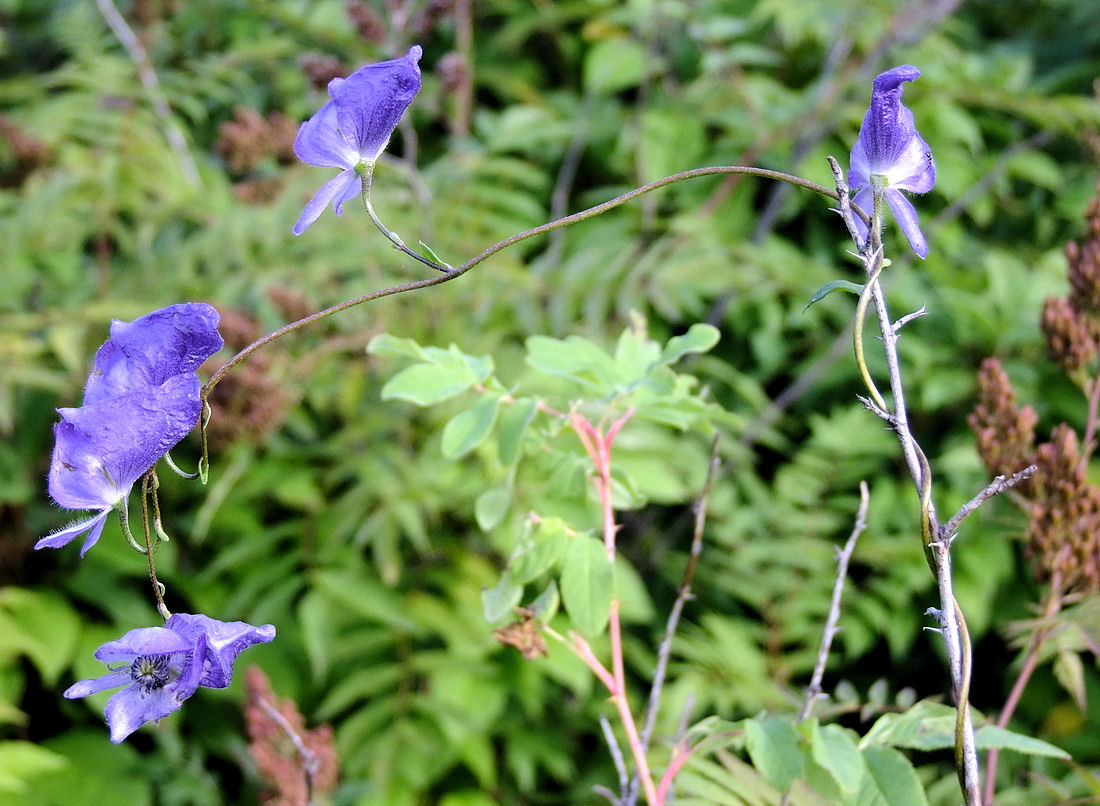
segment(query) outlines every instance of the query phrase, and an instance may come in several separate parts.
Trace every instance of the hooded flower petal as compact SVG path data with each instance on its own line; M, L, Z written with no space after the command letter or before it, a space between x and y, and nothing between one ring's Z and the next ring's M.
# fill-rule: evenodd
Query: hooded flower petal
M256 643L269 642L275 638L275 628L271 625L256 627L244 622L222 622L203 615L176 614L169 619L166 627L186 637L193 643L197 667L202 666L202 672L198 681L199 685L214 688L225 688L231 683L234 661L241 651Z
M197 424L201 411L200 384L196 368L223 345L217 330L219 316L211 306L199 302L168 306L131 322L113 321L111 338L97 352L96 365L87 382L83 407L58 409L63 421L55 426L55 445L49 476L49 492L54 501L64 508L99 510L96 516L53 533L37 542L36 548L59 547L90 530L81 555L98 540L108 512L119 505L124 506L133 484Z
M94 655L105 662L128 664L103 676L78 682L65 691L66 698L74 699L124 685L107 703L106 714L112 742L120 742L146 722L156 721L179 708L201 685L221 688L227 686L232 676L232 665L239 652L254 643L271 641L276 636L273 625L254 627L242 622L225 623L200 615L177 614L169 619L165 626L133 629L119 639L102 645Z
M362 181L356 167L374 163L385 148L401 118L422 85L418 63L422 53L420 46L412 46L404 57L363 67L345 79L332 79L328 88L331 100L300 127L294 146L295 152L302 161L313 165L343 169L342 173L322 186L306 206L292 231L297 235L305 231L331 202L337 214L341 213L341 205L362 190Z
M418 64L423 50L415 44L403 58L366 66L357 71L346 79L333 79L327 88L336 108L339 128L345 139L358 153L363 161L373 162L382 153L405 111L421 88L421 76Z
M935 180L935 166L930 148L916 130L912 113L901 101L904 82L915 80L921 73L916 67L905 65L884 72L874 79L871 102L860 129L859 137L851 155L848 183L854 193L853 202L866 212L870 213L872 204L871 177L877 174L885 178L888 202L916 253L923 258L927 255L927 245L919 227L913 207L898 191L924 193L931 189ZM857 218L856 223L862 238L867 238L867 225Z

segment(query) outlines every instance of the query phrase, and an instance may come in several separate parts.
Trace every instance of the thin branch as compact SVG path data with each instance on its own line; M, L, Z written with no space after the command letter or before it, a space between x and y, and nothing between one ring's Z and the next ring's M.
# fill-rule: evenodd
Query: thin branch
M615 736L609 721L605 716L601 715L598 720L617 772L619 780L620 795L616 797L609 790L604 793L612 803L618 805L623 803L628 785L628 776L624 757L620 746Z
M719 437L716 433L712 441L708 468L702 492L694 506L695 512L694 527L688 563L685 569L678 595L669 614L664 635L658 649L656 667L647 705L641 738L643 751L648 750L660 707L660 700L673 641L684 606L691 596L691 586L701 552L708 500L720 462L718 451ZM633 806L637 799L639 779L636 771L631 779L626 800L627 806Z
M892 330L896 334L907 324L914 319L925 316L928 313L924 305L921 308L903 316L896 321L892 326Z
M163 128L165 138L176 155L184 177L190 187L197 188L201 183L195 162L188 148L182 131L175 121L145 47L111 0L96 0L97 6L105 20L136 66L139 79Z
M843 548L836 548L837 570L830 605L817 658L809 686L806 691L806 698L799 715L799 721L803 721L810 716L814 701L822 695L821 685L832 642L838 630L837 623L839 619L843 589L847 575L848 566L858 538L867 526L866 520L869 503L869 491L865 481L860 481L860 502L855 521L849 537Z
M962 521L988 499L1014 486L1020 482L1032 476L1038 470L1037 465L1032 464L1009 477L999 475L992 480L986 487L960 508L958 512L941 528L941 533L949 539L955 534Z
M565 227L615 208L662 187L686 180L707 176L746 174L788 182L835 200L839 197L836 191L813 182L781 172L746 166L713 166L689 170L668 176L632 190L595 206L516 234L496 243L461 265L428 278L398 284L382 289L375 290L337 304L272 331L244 348L217 370L202 390L203 401L230 370L253 353L283 336L340 312L380 298L427 288L457 279L500 251L528 239ZM849 210L865 216L856 206L850 206ZM437 269L446 267L432 266Z
M255 700L270 718L278 724L293 744L296 751L302 760L302 769L305 780L307 806L313 801L314 778L320 771L322 762L318 755L306 745L304 741L292 724L270 703L263 696L256 696Z

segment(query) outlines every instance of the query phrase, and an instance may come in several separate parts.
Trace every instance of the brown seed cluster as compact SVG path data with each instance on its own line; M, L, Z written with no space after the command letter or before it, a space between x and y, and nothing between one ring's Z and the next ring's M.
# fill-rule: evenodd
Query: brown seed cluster
M1086 212L1087 230L1083 246L1071 241L1065 249L1071 291L1066 298L1050 298L1046 300L1041 321L1041 326L1051 358L1068 373L1075 373L1088 367L1100 351L1100 198L1093 198Z
M1048 579L1057 571L1065 590L1100 591L1100 488L1087 482L1086 463L1081 454L1075 432L1068 425L1060 424L1053 431L1050 442L1040 445L1036 453L1037 472L1033 479L1034 496L1030 508L1031 522L1029 531L1028 550L1040 579Z
M316 89L325 89L332 79L346 77L350 72L346 66L336 57L318 53L307 53L301 59L300 63L310 82Z
M385 26L382 19L374 9L362 0L348 0L345 5L345 12L360 37L366 41L376 44L384 43L386 36Z
M33 171L47 161L49 154L46 145L28 135L10 119L0 116L0 187L9 188L19 187Z
M1092 446L1081 447L1076 433L1064 423L1054 428L1050 441L1035 447L1036 412L1031 406L1017 407L1016 394L998 360L986 359L979 373L979 402L968 421L977 438L979 455L992 474L1009 475L1034 462L1038 469L1032 478L1015 488L1026 499L1030 518L1027 551L1039 580L1060 579L1063 590L1100 591L1100 488L1088 481L1087 472ZM1066 252L1070 290L1068 297L1046 299L1040 323L1052 358L1062 369L1087 386L1100 383L1093 363L1100 352L1100 194L1087 209L1087 238L1083 244L1069 243Z
M968 416L968 422L978 440L978 450L983 462L992 474L1009 476L1031 464L1035 449L1035 428L1039 418L1031 405L1020 408L1016 405L1016 394L1000 362L994 358L988 358L983 362L978 376L979 400L974 412ZM1024 491L1026 482L1017 488Z
M277 111L263 117L257 111L244 107L237 107L234 120L221 124L219 140L215 144L215 151L223 156L231 173L239 176L255 171L264 160L271 158L281 164L287 164L296 160L293 147L298 125Z
M222 450L239 439L259 441L283 422L290 402L286 392L273 376L270 353L261 350L253 354L227 374L212 390L208 399L212 414L207 430L207 437L212 451ZM220 331L228 347L237 352L263 334L256 322L241 312L230 310L221 313ZM211 366L221 365L217 360Z
M326 725L310 730L306 730L304 718L292 700L283 700L276 697L266 676L256 667L251 667L245 672L248 697L245 714L250 740L249 749L258 769L269 786L261 795L261 802L267 806L299 806L303 804L328 800L324 796L334 791L339 777L339 764L331 727ZM307 753L302 753L294 742L296 737L305 748Z

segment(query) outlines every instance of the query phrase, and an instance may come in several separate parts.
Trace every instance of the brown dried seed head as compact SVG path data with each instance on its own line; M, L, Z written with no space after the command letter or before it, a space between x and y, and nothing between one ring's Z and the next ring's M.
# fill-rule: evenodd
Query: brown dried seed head
M347 76L350 71L338 58L331 56L314 52L305 54L301 59L300 63L313 86L319 89L326 88L329 82L334 78L342 78Z
M1100 313L1100 186L1097 188L1098 197L1091 200L1086 211L1086 239L1080 244L1072 242L1067 244L1065 252L1068 266L1068 274L1071 286L1070 300L1077 310L1093 313Z
M968 422L977 439L979 456L993 475L1010 475L1031 464L1034 451L1035 430L1039 418L1032 406L1016 407L1016 394L1000 362L993 357L983 361L978 377L979 401ZM1030 486L1025 482L1016 488L1027 496Z
M1062 298L1048 298L1044 305L1040 323L1051 359L1067 372L1075 372L1091 362L1100 347L1100 324L1089 314L1080 312L1070 301Z
M345 5L345 12L355 28L359 36L368 42L379 44L384 43L386 36L385 26L382 19L375 10L361 0L348 0Z

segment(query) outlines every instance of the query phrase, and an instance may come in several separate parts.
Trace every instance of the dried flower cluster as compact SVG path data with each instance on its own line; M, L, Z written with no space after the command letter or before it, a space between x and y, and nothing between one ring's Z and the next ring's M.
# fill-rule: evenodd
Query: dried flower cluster
M1041 324L1051 358L1068 373L1075 373L1089 365L1100 351L1100 198L1093 198L1086 212L1087 227L1086 238L1083 246L1071 241L1066 248L1070 292L1066 298L1050 298L1045 301Z
M215 386L207 399L213 413L207 429L207 436L212 449L221 450L239 439L246 438L252 442L258 442L282 423L290 401L282 387L272 375L270 354L261 350ZM221 324L221 331L227 345L236 352L261 336L261 329L256 322L241 312L229 310L225 312Z
M293 145L298 125L277 111L265 116L248 107L236 107L234 120L221 124L219 138L214 149L223 156L230 171L236 175L243 175L256 170L265 159L272 158L282 164L289 164L295 161Z
M305 729L303 717L293 701L276 699L268 678L258 668L252 667L246 671L248 702L245 713L250 739L250 751L262 776L270 783L270 789L261 796L265 806L299 806L313 801L311 797L331 793L335 788L339 775L338 755L334 746L331 726L326 725L310 730ZM288 732L288 726L308 753L305 758Z
M979 402L968 421L977 438L979 454L991 474L1009 475L1034 462L1039 468L1032 478L1015 489L1027 499L1030 519L1027 551L1039 580L1049 580L1057 573L1065 590L1100 591L1100 488L1088 482L1087 469L1091 445L1082 450L1076 433L1065 423L1054 427L1050 441L1035 447L1036 412L1029 405L1020 409L1008 378L997 359L986 359L979 374ZM1087 387L1100 382L1089 366L1100 352L1100 195L1087 208L1087 238L1082 246L1071 242L1066 249L1070 290L1068 297L1046 299L1040 323L1053 361Z
M0 187L20 187L33 170L47 161L49 154L46 145L30 136L8 118L0 116Z

